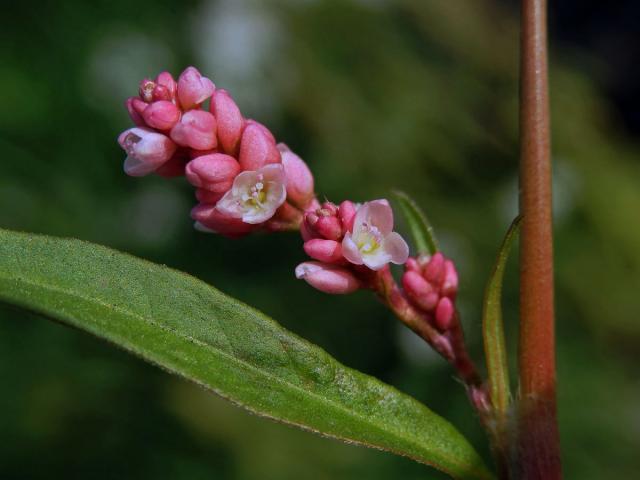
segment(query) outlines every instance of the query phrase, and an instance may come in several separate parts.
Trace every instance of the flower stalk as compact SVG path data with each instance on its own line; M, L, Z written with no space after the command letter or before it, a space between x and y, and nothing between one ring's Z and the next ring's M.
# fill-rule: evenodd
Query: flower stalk
M558 427L556 417L556 397L552 230L550 137L547 59L546 0L522 0L521 20L522 24L521 40L520 135L521 156L520 165L520 212L523 217L520 239L520 317L519 362L520 395L518 409L518 439L517 478L528 480L540 479L553 480L561 478Z

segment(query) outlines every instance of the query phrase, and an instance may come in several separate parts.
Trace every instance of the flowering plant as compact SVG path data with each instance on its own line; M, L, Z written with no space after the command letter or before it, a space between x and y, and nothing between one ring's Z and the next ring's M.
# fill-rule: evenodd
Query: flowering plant
M295 276L321 292L329 294L347 294L362 289L371 290L393 313L454 367L481 422L487 429L497 454L504 455L500 436L505 420L494 406L487 385L481 378L467 352L456 302L459 278L454 262L440 252L432 229L424 215L405 193L396 192L396 196L411 226L419 249L415 256L410 256L409 244L394 229L394 213L387 198L358 203L346 199L339 204L317 200L313 175L304 161L283 143L278 143L267 127L254 120L244 118L229 92L218 89L194 67L188 67L175 81L169 72L161 72L154 81L146 79L141 82L138 96L129 98L125 103L135 126L119 135L119 143L127 154L123 170L135 177L153 173L167 177L184 176L194 188L198 204L190 211L197 230L235 238L260 230L270 232L293 230L301 232L304 252L311 258L295 267ZM390 264L402 265L404 272L399 285L391 273ZM502 250L505 258L510 239Z
M482 322L487 377L480 374L466 348L457 302L459 278L454 260L444 255L423 212L405 193L395 191L395 199L410 229L414 248L395 230L393 205L386 199L330 201L319 202L312 172L303 160L259 122L244 117L231 95L190 66L176 80L168 71L140 83L137 96L126 99L126 108L134 124L117 138L125 153L124 170L130 176L184 177L193 188L197 203L190 212L196 229L232 239L255 233L299 232L303 251L310 259L290 268L293 275L321 292L335 295L367 290L451 365L488 437L499 478L560 478L555 401L548 136L543 20L537 0L525 1L523 50L532 54L523 59L522 136L522 212L507 233L486 288ZM495 478L469 442L448 422L417 401L371 377L343 366L321 349L285 330L266 316L192 277L96 245L0 230L0 300L21 306L100 336L149 361L222 395L254 413L348 442L389 451L433 466L461 480ZM512 399L500 305L502 282L507 255L522 222L521 321L519 395Z

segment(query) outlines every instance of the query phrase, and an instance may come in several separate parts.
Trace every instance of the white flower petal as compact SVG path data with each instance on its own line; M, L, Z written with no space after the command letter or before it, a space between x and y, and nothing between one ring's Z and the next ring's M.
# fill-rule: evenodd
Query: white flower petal
M235 177L231 191L233 192L234 196L241 197L241 195L247 192L258 182L259 178L259 173L256 171L244 171L239 174Z
M383 248L389 254L391 263L402 265L407 261L409 254L409 248L406 242L398 232L393 232L385 237Z
M216 209L225 215L235 218L243 218L243 210L241 205L239 201L239 196L235 193L233 187L218 201L216 205Z
M259 209L255 208L246 212L242 216L242 221L249 224L259 224L264 222L270 219L275 213L276 208L263 209Z
M386 235L392 232L393 228L393 212L387 200L376 200L367 203L368 208L367 217L367 223L378 228L378 229L382 235Z
M342 243L342 252L344 257L350 262L357 265L363 265L363 260L362 255L357 245L353 240L351 235L348 231L344 237Z
M364 265L373 270L379 270L383 267L390 262L391 258L390 254L380 247L374 253L370 254L363 255L362 258Z
M264 176L265 181L270 181L286 185L286 177L283 166L280 164L268 164L261 168L258 172Z

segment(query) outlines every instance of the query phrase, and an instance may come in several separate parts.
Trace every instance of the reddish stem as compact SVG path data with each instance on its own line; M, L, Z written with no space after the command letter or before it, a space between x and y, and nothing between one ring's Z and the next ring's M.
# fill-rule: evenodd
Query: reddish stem
M470 401L479 414L483 423L488 418L489 404L486 391L482 384L482 380L467 352L458 313L456 312L451 328L445 333L441 333L431 325L431 320L427 314L415 308L406 297L393 278L388 266L372 274L371 278L367 279L372 289L377 292L382 301L390 308L401 321L423 339L454 367L458 376L465 385Z
M520 317L519 366L520 390L518 445L518 478L525 480L534 479L556 480L561 478L559 438L556 416L556 394L553 279L551 175L547 57L546 0L522 0L520 124L521 148L520 185L520 207L523 220L521 232L520 267Z

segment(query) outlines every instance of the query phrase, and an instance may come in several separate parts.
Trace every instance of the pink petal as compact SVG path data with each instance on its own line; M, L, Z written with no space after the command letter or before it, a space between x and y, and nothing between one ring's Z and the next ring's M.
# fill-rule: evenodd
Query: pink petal
M160 73L156 78L156 84L165 88L166 88L169 93L171 100L175 100L177 92L177 83L173 77L170 73L165 71Z
M338 268L318 262L304 262L296 267L295 272L296 278L303 279L309 284L320 291L331 294L345 294L353 292L360 288L360 283L353 274L344 268Z
M137 97L131 97L126 100L125 105L131 119L137 126L142 127L147 126L142 116L142 113L148 104L145 103ZM140 108L138 102L144 106L144 108Z
M183 115L179 122L172 128L170 135L173 140L179 145L192 148L198 150L208 150L216 147L217 143L216 132L216 123L215 118L211 113L200 110L191 110Z
M314 196L314 179L310 170L306 164L302 159L288 149L284 151L280 148L282 163L287 181L287 194L290 201L301 208L305 208L309 202Z
M439 299L438 295L427 281L418 273L414 271L408 271L403 274L402 279L403 288L411 300L422 309L426 311L431 311L436 305Z
M217 192L224 192L230 189L234 179L240 172L240 167L237 161L232 157L228 155L219 153L199 156L188 163L185 172L186 177L189 182L196 187L206 189Z
M453 320L455 310L452 301L446 297L442 297L438 303L435 314L435 322L438 327L441 331L445 331L450 328Z
M430 258L428 262L424 268L424 276L426 280L435 285L440 286L444 278L445 268L445 260L443 255L439 251Z
M237 154L238 148L245 122L238 107L227 91L220 89L215 92L211 106L211 112L215 115L217 122L217 132L218 138L222 147L225 152L233 155Z
M239 219L229 217L223 214L212 204L200 204L192 209L191 214L192 218L206 227L222 235L234 237L241 236L250 232L254 227L243 222Z
M344 230L352 232L355 218L357 212L357 208L353 202L347 200L340 203L338 214L343 226Z
M180 76L177 83L177 92L178 98L183 109L188 110L196 107L214 94L215 87L209 78L203 77L197 69L191 66L186 69Z
M343 259L341 244L333 240L313 239L305 242L303 247L306 253L313 259L328 263L333 263Z
M458 287L458 274L455 267L453 262L450 260L446 260L444 270L445 270L443 283L442 284L441 294L450 298L454 299L457 293Z
M172 102L163 100L151 103L144 111L142 115L147 125L153 128L161 130L169 130L180 120L180 111Z
M149 129L136 127L125 131L119 136L118 141L121 146L128 154L124 167L126 174L133 176L142 176L152 172L158 168L172 157L177 147L168 137Z
M255 123L248 123L242 135L240 145L239 162L243 170L255 171L267 164L280 162L280 153L271 137L266 133L264 127L260 126Z

